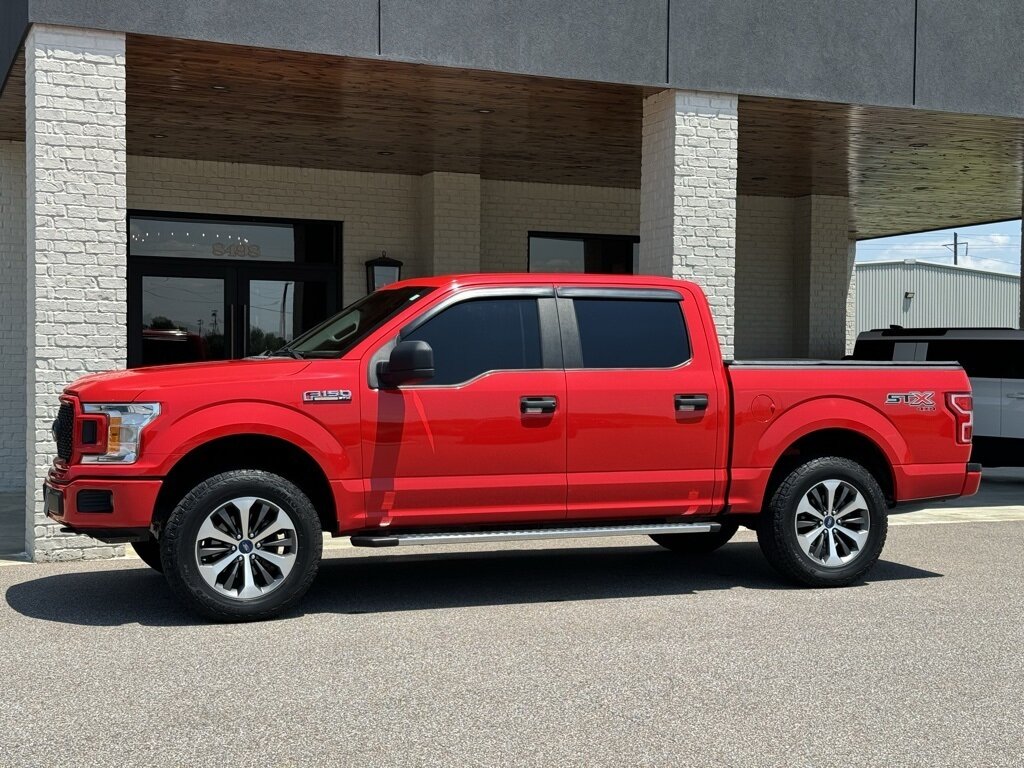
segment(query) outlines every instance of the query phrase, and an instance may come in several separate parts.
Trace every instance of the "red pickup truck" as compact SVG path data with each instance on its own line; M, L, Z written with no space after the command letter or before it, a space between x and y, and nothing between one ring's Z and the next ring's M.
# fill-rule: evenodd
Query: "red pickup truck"
M370 294L271 355L239 361L158 367L87 376L66 388L54 428L58 454L43 489L47 513L69 530L132 545L145 562L164 573L173 591L196 611L221 621L266 618L296 603L316 576L324 531L371 547L460 542L646 534L665 548L686 555L706 554L727 542L741 525L755 529L765 557L786 577L814 587L846 585L863 577L879 557L886 537L888 508L905 501L973 494L980 483L980 466L969 464L973 407L968 378L957 364L867 364L851 362L723 362L707 299L692 283L653 277L495 274L413 279Z

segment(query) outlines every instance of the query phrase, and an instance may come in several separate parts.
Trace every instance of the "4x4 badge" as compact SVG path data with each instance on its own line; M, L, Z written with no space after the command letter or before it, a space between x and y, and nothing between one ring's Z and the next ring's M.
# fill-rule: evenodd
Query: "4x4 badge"
M315 390L304 392L302 398L304 403L335 402L351 402L353 393L349 390Z

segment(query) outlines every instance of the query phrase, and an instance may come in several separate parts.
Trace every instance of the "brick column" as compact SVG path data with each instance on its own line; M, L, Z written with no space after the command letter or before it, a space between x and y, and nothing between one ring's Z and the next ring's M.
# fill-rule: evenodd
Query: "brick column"
M419 236L422 270L428 275L480 272L481 195L480 175L448 172L432 172L421 177L419 207Z
M853 264L848 231L849 215L849 199L844 197L812 195L799 199L796 214L794 261L795 350L798 355L814 358L841 358L846 348L848 305Z
M731 357L734 349L736 198L738 119L738 97L734 95L671 90L665 90L644 99L641 182L640 272L694 280L708 293L724 357Z
M29 537L29 551L37 561L113 556L123 548L102 545L85 537L63 535L43 514L40 487L55 450L50 430L62 388L79 376L125 366L126 357L125 40L121 33L33 25L26 40L26 126L27 245L29 270L27 326L27 405L28 409L26 486L29 509L34 511L34 531Z
M857 336L857 314L856 299L857 295L855 261L857 243L855 239L850 239L848 243L847 266L849 278L846 303L845 340L845 354L852 354Z

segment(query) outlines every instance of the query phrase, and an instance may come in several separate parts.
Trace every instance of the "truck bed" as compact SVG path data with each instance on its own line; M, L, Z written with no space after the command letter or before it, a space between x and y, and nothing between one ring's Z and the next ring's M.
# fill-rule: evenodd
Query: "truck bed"
M956 419L947 402L947 393L970 393L970 383L963 369L955 363L921 362L868 363L851 360L754 360L728 362L725 369L731 392L733 434L730 452L730 483L728 503L735 511L759 511L770 474L782 455L794 449L805 435L815 432L816 447L846 449L853 443L874 454L891 468L891 486L888 490L893 503L957 495L963 491L963 465L969 460L970 445L956 442Z

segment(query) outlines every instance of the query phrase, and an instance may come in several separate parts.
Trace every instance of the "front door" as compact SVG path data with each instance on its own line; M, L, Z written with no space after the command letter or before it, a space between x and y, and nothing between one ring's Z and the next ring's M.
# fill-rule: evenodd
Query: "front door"
M724 483L724 449L721 438L724 411L712 357L704 341L706 333L695 303L674 290L610 290L581 287L559 289L558 308L563 334L568 410L567 476L568 490L567 511L569 519L660 517L708 513L714 509Z
M402 341L424 340L434 351L435 377L420 384L391 389L379 388L370 368L386 357L391 341L366 358L368 388L361 399L367 510L372 525L428 526L559 520L565 516L566 409L565 376L561 366L553 292L549 287L513 292L463 294L453 303L431 312L402 334Z
M337 311L339 304L339 233L331 234L339 226L330 223L170 217L156 214L131 216L128 281L128 367L240 358L273 350Z

